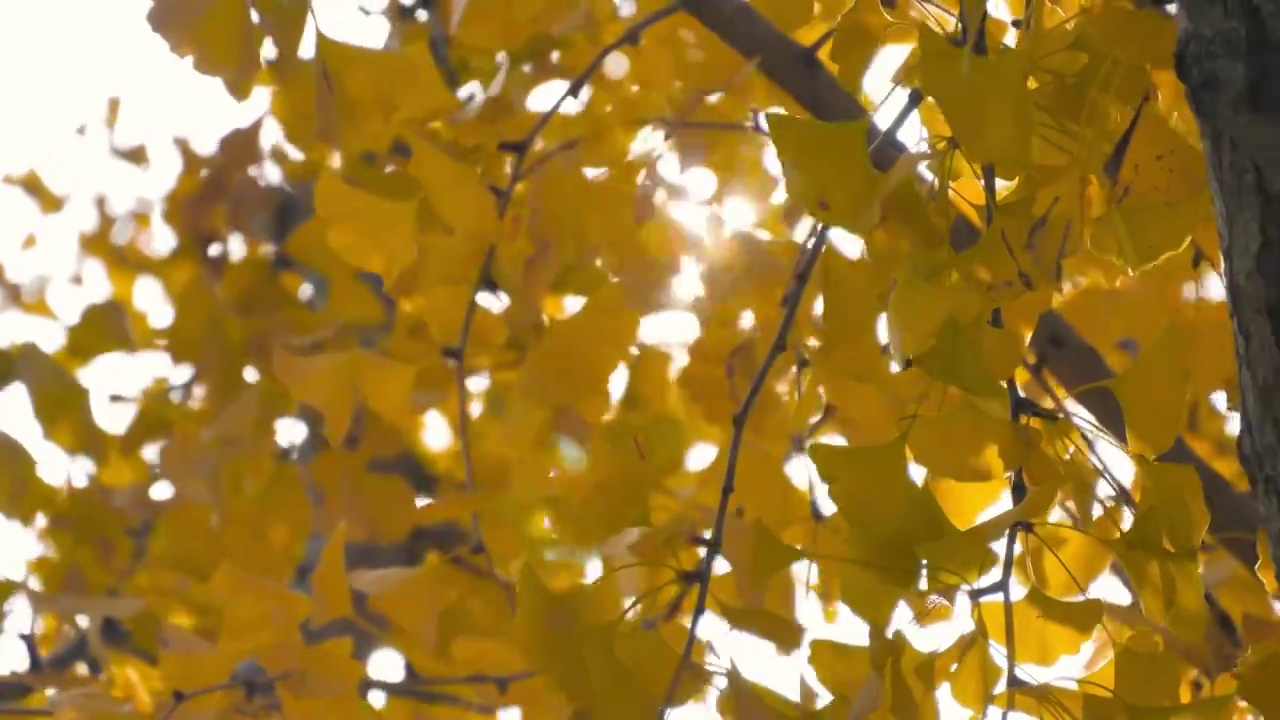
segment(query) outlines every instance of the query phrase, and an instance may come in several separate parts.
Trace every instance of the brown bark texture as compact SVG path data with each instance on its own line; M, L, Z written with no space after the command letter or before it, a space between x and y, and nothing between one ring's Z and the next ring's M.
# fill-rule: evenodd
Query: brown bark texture
M1214 202L1225 267L1226 288L1235 332L1242 424L1238 447L1240 459L1262 511L1273 559L1280 559L1280 0L1185 0L1178 9L1179 37L1174 63L1200 127Z
M749 3L738 0L682 0L683 10L743 57L758 62L757 69L816 119L828 121L855 120L867 117L867 111L812 52L775 27ZM1042 315L1028 345L1036 364L1093 415L1100 425L1123 444L1128 436L1120 404L1111 390L1096 385L1115 375L1104 359L1060 314L1052 310ZM1247 495L1236 491L1232 483L1200 458L1180 436L1159 461L1190 465L1198 474L1211 517L1209 529L1212 539L1248 568L1257 566L1256 532L1265 524L1274 529L1278 524L1264 522L1264 516L1275 517L1274 505L1264 506ZM1265 447L1271 459L1265 473L1259 471L1259 461L1247 460L1245 466L1255 483L1269 483L1275 496L1277 483L1276 467L1280 454L1280 396L1276 395L1276 374L1280 369L1280 358L1268 323L1265 330L1268 354L1249 363L1260 363L1258 369L1240 376L1265 380L1265 387L1249 387L1260 413L1272 413ZM873 127L873 165L885 171L907 150L895 137L879 140ZM1260 268L1270 266L1276 298L1272 316L1280 324L1280 266L1275 259L1250 257L1243 267L1228 260L1240 272L1258 274ZM976 243L982 232L958 213L949 230L950 245L959 253ZM1277 110L1275 153L1280 158L1280 61L1268 60L1269 75L1277 84L1271 101ZM1280 194L1280 162L1269 177ZM1259 236L1262 220L1255 211L1250 232ZM1280 0L1256 0L1270 7L1280 17ZM1264 306L1267 300L1251 295L1249 302ZM1270 245L1280 258L1280 247L1274 239ZM1270 205L1280 219L1280 204ZM1210 5L1222 0L1198 0ZM1259 420L1251 421L1255 435ZM1280 224L1273 224L1274 232L1280 232Z

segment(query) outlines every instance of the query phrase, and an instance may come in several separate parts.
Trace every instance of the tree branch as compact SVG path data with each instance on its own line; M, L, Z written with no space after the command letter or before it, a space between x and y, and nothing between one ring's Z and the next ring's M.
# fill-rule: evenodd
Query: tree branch
M51 675L55 675L67 672L78 663L89 659L91 650L88 636L82 632L44 657L33 657L31 665L33 671L38 670ZM17 702L27 697L38 690L41 686L21 675L0 679L0 702Z
M1079 335L1065 318L1056 312L1048 311L1040 317L1029 344L1035 355L1037 366L1050 373L1067 394L1088 410L1102 428L1123 445L1127 445L1127 433L1120 403L1110 388L1096 384L1113 378L1114 374L1100 354ZM1236 491L1229 481L1194 452L1180 435L1169 450L1157 458L1158 461L1191 465L1200 478L1207 507L1210 511L1209 533L1234 557L1252 570L1258 562L1256 534L1263 521L1261 509L1249 496Z
M362 688L366 693L370 690L377 690L385 693L389 696L410 700L424 704L446 706L460 709L481 715L495 715L499 707L482 703L453 694L421 686L410 681L392 682L370 679L362 681Z
M683 0L683 10L745 58L758 60L760 71L814 117L826 121L857 120L868 117L867 111L810 50L776 28L752 4L731 0ZM1119 403L1109 390L1094 385L1115 376L1102 358L1057 311L1043 313L1028 344L1038 363L1113 436L1124 442L1127 436ZM1262 523L1262 513L1253 499L1236 491L1229 481L1202 461L1181 438L1158 460L1192 465L1200 476L1211 515L1210 532L1241 562L1252 569L1258 560L1254 536ZM908 150L898 138L883 133L873 124L871 128L871 159L875 168L886 171ZM975 246L982 232L958 212L949 229L949 243L956 253Z
M547 111L542 114L520 140L503 142L499 147L512 151L514 158L508 181L497 197L497 213L500 219L506 216L518 185L523 178L526 164L539 137L567 100L578 95L609 54L625 46L638 43L641 35L647 28L677 13L680 8L680 2L675 2L637 20L615 39L599 50ZM444 354L454 363L458 406L457 418L459 449L463 458L465 487L468 493L475 492L475 478L465 380L468 373L465 360L472 328L477 310L477 295L489 283L497 249L497 245L491 242L487 248L465 311L458 342ZM475 540L483 551L491 573L498 578L492 555L483 545L478 512L473 512L471 518ZM515 599L508 587L508 599L514 612Z
M784 311L768 351L754 377L748 390L732 420L732 432L721 491L711 535L697 573L698 590L686 641L659 711L660 720L670 711L686 667L691 663L699 625L707 609L713 565L722 552L723 535L730 500L735 490L735 478L748 419L756 401L763 390L775 361L787 350L787 339L801 305L804 292L827 242L827 229L819 226L815 228L810 246L804 250L803 258L784 296Z
M1016 704L1016 695L1018 686L1014 611L1012 593L1012 580L1019 533L1026 529L1024 522L1016 522L1007 530L1000 580L1005 628L1006 663L1006 702L1002 716L1003 720L1008 719ZM1023 417L1024 397L1017 385L1015 377L1011 376L1005 381L1010 407L1010 421L1016 424L1022 423ZM1010 482L1011 499L1014 506L1021 504L1027 497L1027 487L1023 468L1019 467L1013 472ZM998 320L999 314L993 314L993 321Z

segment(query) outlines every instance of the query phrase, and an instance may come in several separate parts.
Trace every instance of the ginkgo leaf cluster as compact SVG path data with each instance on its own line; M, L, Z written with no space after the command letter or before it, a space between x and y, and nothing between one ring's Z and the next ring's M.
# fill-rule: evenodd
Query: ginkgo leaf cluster
M992 706L1040 717L1239 717L1278 708L1279 627L1256 537L1219 537L1222 495L1248 490L1235 455L1231 410L1239 396L1224 299L1208 291L1221 266L1202 149L1171 62L1174 20L1161 10L1105 0L1037 3L687 0L392 3L382 10L390 34L375 48L339 40L320 8L298 0L157 0L147 19L171 50L239 100L264 87L284 143L264 149L263 120L228 132L210 157L182 145L182 172L158 212L101 213L79 252L106 267L113 296L86 309L58 349L23 343L0 350L0 378L24 385L45 438L92 468L87 483L46 484L28 447L0 433L0 512L36 532L46 550L4 595L30 601L40 621L28 644L30 670L0 679L0 710L67 718L416 718L488 716L515 705L525 718L654 717L692 701L730 718L940 717L941 700L980 718ZM78 371L104 353L165 351L189 376L145 387L123 432L106 432ZM709 628L708 616L806 661L805 678L769 683ZM1050 315L1070 325L1089 362L1065 370L1042 356L1034 334ZM151 323L135 302L139 278L157 281L174 307L172 324ZM47 214L66 205L35 171L5 177ZM890 45L903 58L890 100L874 95L872 69ZM406 659L402 680L369 677L364 664L381 647ZM4 280L0 293L29 313L54 316L40 293ZM851 614L869 628L859 643L813 621ZM168 253L147 245L151 224L166 223L178 240ZM560 85L548 112L527 109L530 92ZM713 189L683 181L713 172Z

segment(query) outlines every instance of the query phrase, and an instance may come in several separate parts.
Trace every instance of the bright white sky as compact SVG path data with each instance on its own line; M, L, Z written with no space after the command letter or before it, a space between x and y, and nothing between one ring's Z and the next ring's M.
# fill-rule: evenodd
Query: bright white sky
M94 194L104 195L113 211L124 212L140 202L160 200L180 173L180 159L172 138L187 137L199 151L210 152L226 130L249 123L266 109L269 95L262 90L241 105L225 95L220 82L193 72L188 62L175 57L145 23L149 0L64 0L56 3L0 0L0 95L7 107L0 120L0 175L36 169L47 186L70 201L64 213L47 218L17 189L0 185L0 263L12 281L49 276L49 303L61 322L39 319L0 305L0 347L31 340L50 352L65 342L65 326L75 322L86 305L102 300L110 293L104 271L94 263L82 267L81 283L68 281L77 266L77 235L95 224ZM108 430L123 431L133 414L128 406L108 404L107 394L135 394L154 379L174 372L167 355L155 352L141 355L117 354L99 359L81 371L81 379L92 392L95 415ZM781 658L771 644L728 630L713 616L702 624L705 635L748 676L794 698L798 695L805 651ZM85 472L45 439L33 415L26 390L16 384L0 392L0 429L20 440L37 457L39 474L50 483L84 482ZM313 0L325 33L350 42L378 46L387 31L383 19L355 12L358 0ZM0 517L0 577L22 579L27 560L39 551L29 530ZM25 655L15 633L29 629L31 610L24 602L13 602L0 639L0 673L25 669ZM836 625L826 625L816 601L803 602L802 619L812 638L824 637L865 644L867 628L845 611ZM110 157L104 120L109 97L122 98L116 137L121 146L146 145L151 165L144 170ZM167 325L173 313L157 286L136 287L135 300L156 326ZM648 324L653 335L687 339L698 331L689 316L667 315ZM905 628L922 647L943 645L970 626L963 620L928 632ZM403 664L395 652L380 652L370 663L371 675L394 682L403 673ZM883 98L890 93L886 79L903 54L893 53L868 76L870 95ZM662 170L706 191L715 178L704 169L681 169L673 157ZM708 717L707 705L678 713L685 718ZM725 207L728 215L750 218L750 207ZM890 117L902 101L895 96L882 111ZM968 712L952 706L946 717L966 717ZM804 467L790 468L804 487ZM547 103L544 98L530 97L531 108ZM956 618L966 618L968 608L956 607ZM918 133L918 123L909 123L904 133ZM75 133L82 124L88 127L83 138ZM31 233L37 242L23 249ZM803 577L804 565L794 568Z

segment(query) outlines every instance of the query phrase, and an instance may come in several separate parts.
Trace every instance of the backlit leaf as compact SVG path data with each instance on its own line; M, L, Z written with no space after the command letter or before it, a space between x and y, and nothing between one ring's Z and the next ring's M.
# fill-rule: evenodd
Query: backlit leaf
M789 192L819 221L842 227L852 232L867 232L879 222L881 200L894 185L909 176L913 165L911 155L904 156L888 175L882 176L872 167L868 150L868 121L821 122L772 113L767 119L788 182Z
M250 0L198 0L194 2L167 0L153 4L147 18L152 27L178 55L192 58L197 71L220 78L233 97L242 100L248 97L259 65L258 49L261 42L261 32L250 19Z
M1090 599L1068 602L1054 599L1033 586L1024 598L1013 603L1014 639L1016 643L1016 656L1020 662L1050 666L1064 656L1076 653L1090 637L1102 618L1103 604L1100 600ZM997 601L981 602L977 607L992 641L1003 646L1006 642L1003 605Z
M376 50L343 43L318 32L316 54L319 71L318 108L320 112L331 116L338 146L356 153L368 151L380 152L386 149L400 129L409 123L433 119L453 109L458 102L445 85L425 43L417 43L396 49Z
M1000 47L983 56L957 46L937 32L924 32L919 36L921 89L938 103L962 149L975 165L994 163L999 172L1017 173L1030 161L1030 141L1034 132L1032 99L1027 84L1027 59L1023 50Z

